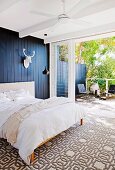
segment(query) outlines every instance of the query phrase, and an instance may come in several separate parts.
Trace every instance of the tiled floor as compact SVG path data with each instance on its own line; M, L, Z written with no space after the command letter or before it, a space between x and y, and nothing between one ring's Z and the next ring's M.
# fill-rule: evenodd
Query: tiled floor
M77 98L76 102L83 105L87 111L87 113L94 115L98 115L99 117L103 117L103 116L111 118L115 118L115 98L110 98L105 100L101 100L98 98L93 97L95 96L89 95L83 95L79 98Z

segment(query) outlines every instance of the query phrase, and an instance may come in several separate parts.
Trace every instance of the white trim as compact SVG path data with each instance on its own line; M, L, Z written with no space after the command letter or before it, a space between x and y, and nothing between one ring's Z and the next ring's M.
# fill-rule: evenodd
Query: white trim
M54 55L55 61L54 60L55 64L55 68L54 75L54 79L55 83L54 84L54 89L55 87L54 92L55 96L57 96L57 54L58 56L57 49L57 45L54 46L55 50L55 57Z
M45 21L41 23L39 23L30 27L24 29L19 31L19 37L22 38L26 36L31 35L33 33L43 30L52 26L56 24L57 22L58 21L54 18L55 19L52 19Z
M108 80L106 78L106 96L108 96Z
M75 41L71 40L72 41L66 41L66 42L68 45L68 64L69 62L68 67L68 97L72 99L74 102L75 100ZM63 44L63 42L59 43L50 43L50 97L56 96L57 94L57 45Z
M101 26L95 27L80 31L69 33L53 37L47 38L43 41L46 43L54 42L65 41L73 39L76 39L77 42L81 42L91 40L102 38L110 37L111 36L115 36L115 22L113 23L108 24Z
M71 41L70 40L68 44L69 52L68 61L69 65L68 72L68 97L72 99L74 102L75 100L75 42L76 41L72 40Z
M89 93L88 86L87 88L88 84L88 80L105 80L106 82L106 96L108 96L108 81L113 80L115 80L115 79L111 79L103 78L86 78L86 92Z
M85 78L88 80L115 80L115 79L102 78L98 78L94 77L95 78Z
M56 57L57 53L56 45L52 43L50 43L50 97L56 96L57 92L56 88L57 89L56 83L57 85L57 55Z

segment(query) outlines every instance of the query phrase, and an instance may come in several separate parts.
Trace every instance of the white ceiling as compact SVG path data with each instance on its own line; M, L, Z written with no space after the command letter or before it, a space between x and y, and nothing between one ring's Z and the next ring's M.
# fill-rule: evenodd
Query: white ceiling
M46 39L51 41L56 37L63 35L63 36L69 34L73 32L78 33L83 32L81 33L88 31L88 29L92 30L92 31L97 29L94 28L100 28L100 32L107 31L115 31L115 0L65 0L65 11L68 12L69 16L77 22L75 24L75 22L63 25L58 24L57 26L51 26L47 28L47 24L48 26L50 22L50 20L57 18L58 20L58 15L62 14L63 13L62 4L61 0L0 0L0 27L2 27L16 31L20 32L20 35L23 37L29 35L31 35L39 38ZM47 35L47 37L44 37L45 32ZM54 25L56 24L54 20ZM43 27L44 23L46 25ZM107 26L111 25L111 27ZM104 27L105 24L105 29ZM104 28L103 30L101 29Z

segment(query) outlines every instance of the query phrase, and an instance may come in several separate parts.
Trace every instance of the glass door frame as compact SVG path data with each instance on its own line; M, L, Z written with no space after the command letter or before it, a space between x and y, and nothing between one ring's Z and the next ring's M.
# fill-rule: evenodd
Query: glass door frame
M57 48L57 45L60 45L65 42L66 43L68 44L68 98L71 98L74 102L75 100L75 40L68 40L66 41L58 42L54 43L50 43L50 97L57 96L57 50L56 52Z

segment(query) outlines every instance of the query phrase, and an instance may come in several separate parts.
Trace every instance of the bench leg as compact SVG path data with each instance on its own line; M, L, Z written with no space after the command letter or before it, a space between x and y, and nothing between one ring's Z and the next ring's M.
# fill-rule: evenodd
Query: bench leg
M30 162L31 164L34 160L34 156L35 158L34 152L33 152L30 157Z
M80 125L83 125L83 119L80 120Z

